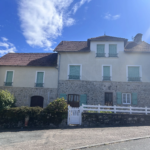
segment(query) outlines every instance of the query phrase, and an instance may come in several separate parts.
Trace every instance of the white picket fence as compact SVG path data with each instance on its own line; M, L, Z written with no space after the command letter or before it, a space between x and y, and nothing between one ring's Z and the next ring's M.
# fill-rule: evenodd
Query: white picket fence
M146 114L144 115L150 114L150 108L146 107L133 107L129 106L131 107L125 106L110 106L94 105L86 105L82 104L82 106L76 108L69 106L68 107L68 125L71 124L77 124L81 125L82 123L82 114L85 110L86 112L88 111L92 111L100 113L100 111L105 111L105 112L107 111L117 113L126 113L135 114L137 113L142 114Z

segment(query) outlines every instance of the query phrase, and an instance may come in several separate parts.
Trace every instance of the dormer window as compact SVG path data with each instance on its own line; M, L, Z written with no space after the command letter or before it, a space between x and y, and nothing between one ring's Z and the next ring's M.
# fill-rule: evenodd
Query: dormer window
M117 57L118 56L117 51L117 44L109 44L109 57Z
M96 57L105 57L105 45L103 44L98 44L97 46L97 50Z

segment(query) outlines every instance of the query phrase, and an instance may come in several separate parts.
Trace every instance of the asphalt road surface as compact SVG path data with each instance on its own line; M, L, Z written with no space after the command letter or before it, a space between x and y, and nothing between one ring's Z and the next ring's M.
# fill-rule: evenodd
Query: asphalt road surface
M150 150L150 138L146 138L148 139L143 139L130 141L124 142L113 144L106 145L102 146L95 147L83 149L81 150Z
M128 139L140 137L150 136L150 127L148 126L137 126L133 127L116 127L94 128L81 128L59 129L54 129L32 130L27 130L29 129L21 130L23 129L17 130L0 130L0 150L63 150L76 148L94 144L105 143L115 141ZM130 149L139 150L150 150L150 140L148 139L143 140L145 141L132 141L134 142L138 142L138 144L130 143L131 142L126 142L118 144L114 144L101 147L97 149L104 150L122 150L127 149L132 150Z

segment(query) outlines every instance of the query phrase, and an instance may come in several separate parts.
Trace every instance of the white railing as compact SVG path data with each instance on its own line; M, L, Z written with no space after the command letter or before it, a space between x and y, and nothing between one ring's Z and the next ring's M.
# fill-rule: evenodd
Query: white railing
M150 114L150 108L144 107L140 107L124 106L119 106L113 105L115 106L110 106L94 105L86 105L82 104L84 105L80 106L80 110L81 108L82 112L85 111L96 111L98 112L103 111L108 112L106 111L111 112L118 113L116 112L125 113L129 113L131 114L136 113L140 113L144 114L143 113L147 115L149 112Z
M128 113L133 114L137 113L142 114L150 114L150 108L144 107L136 107L128 106L130 107L126 106L119 106L113 105L115 106L110 106L94 105L87 105L81 104L83 105L77 108L75 108L68 106L68 124L80 124L81 126L82 122L82 113L86 111L93 111L99 113L102 111L106 112L123 113Z

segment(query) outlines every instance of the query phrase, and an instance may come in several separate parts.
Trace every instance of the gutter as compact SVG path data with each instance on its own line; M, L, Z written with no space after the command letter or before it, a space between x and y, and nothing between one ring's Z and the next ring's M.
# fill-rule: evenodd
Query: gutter
M59 83L60 71L60 66L61 54L58 54L59 58L58 67L58 80L57 93L57 98L60 96L58 95L59 93L58 94L59 90Z

